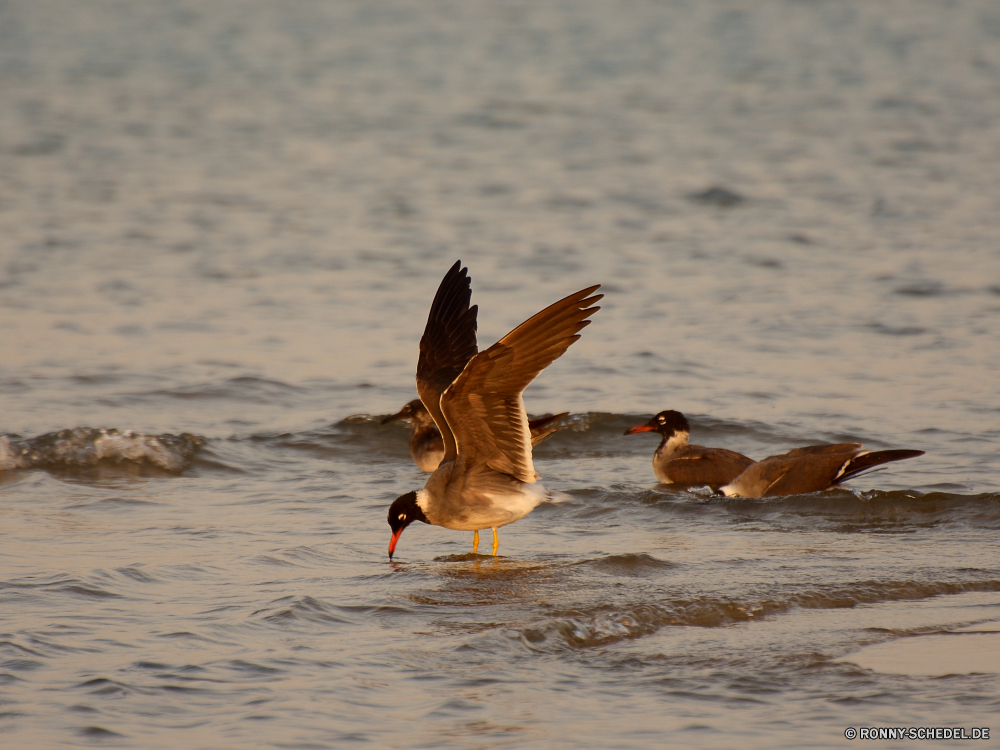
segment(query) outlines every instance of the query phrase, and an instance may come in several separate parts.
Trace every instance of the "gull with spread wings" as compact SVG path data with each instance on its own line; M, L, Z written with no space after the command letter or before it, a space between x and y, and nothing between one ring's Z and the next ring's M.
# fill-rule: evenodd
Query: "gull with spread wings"
M494 556L498 547L497 528L521 519L550 496L538 483L532 460L532 439L521 393L539 373L566 351L599 308L593 305L604 296L594 294L600 285L589 287L564 298L527 320L485 351L477 352L477 306L471 306L471 278L458 260L444 277L434 298L420 346L416 379L418 395L441 433L445 455L423 489L400 496L390 506L387 519L392 532L389 548L390 560L403 530L414 521L475 532L473 552L478 551L479 529L492 528Z

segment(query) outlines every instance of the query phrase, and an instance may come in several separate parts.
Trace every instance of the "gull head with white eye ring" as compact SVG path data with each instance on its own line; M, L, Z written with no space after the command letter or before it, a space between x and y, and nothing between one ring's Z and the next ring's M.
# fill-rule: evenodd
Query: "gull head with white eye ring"
M391 561L398 540L404 529L414 521L420 521L424 523L429 523L423 511L417 503L417 495L416 491L411 491L397 498L390 506L387 519L392 533L388 553Z

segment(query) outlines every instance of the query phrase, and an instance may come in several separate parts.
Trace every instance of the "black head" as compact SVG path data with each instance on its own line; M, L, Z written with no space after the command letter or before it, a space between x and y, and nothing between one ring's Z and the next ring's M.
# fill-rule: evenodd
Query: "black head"
M403 530L414 521L429 523L421 508L417 503L417 493L412 491L400 496L390 505L387 518L392 533L388 553L391 561L398 540Z
M654 416L648 423L633 427L626 431L624 435L654 431L660 433L665 439L679 432L690 432L689 424L682 413L672 410L665 410Z
M427 411L419 399L414 399L406 404L399 412L383 419L381 423L385 424L403 419L407 419L414 420Z

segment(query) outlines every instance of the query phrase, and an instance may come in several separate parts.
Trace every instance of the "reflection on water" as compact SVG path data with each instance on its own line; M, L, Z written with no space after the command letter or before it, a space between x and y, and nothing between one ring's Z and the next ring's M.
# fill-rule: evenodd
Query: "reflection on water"
M996 169L1000 14L988 0L894 5L773 2L508 4L316 3L33 3L0 3L0 395L0 732L11 746L244 747L802 747L841 746L844 726L988 726L1000 695L981 644L1000 617L1000 462L996 374L1000 369L1000 174ZM504 529L500 557L471 555L471 535L419 524L388 563L385 506L425 478L410 461L405 431L379 421L413 397L417 344L436 285L457 257L469 265L485 347L548 301L596 282L606 294L600 320L525 393L530 414L573 412L534 455L545 486L570 496ZM864 442L871 450L911 447L927 453L824 493L759 500L728 499L656 485L651 463L655 442L622 438L624 429L668 407L689 415L693 440L759 458L817 442Z

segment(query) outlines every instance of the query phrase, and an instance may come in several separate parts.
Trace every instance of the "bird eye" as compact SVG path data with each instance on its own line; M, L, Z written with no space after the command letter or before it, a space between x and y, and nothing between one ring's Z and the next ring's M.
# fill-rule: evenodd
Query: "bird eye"
M405 513L401 513L398 517L398 520L406 520L406 515Z
M662 425L666 421L665 417L660 416L662 417L659 417L659 421Z

